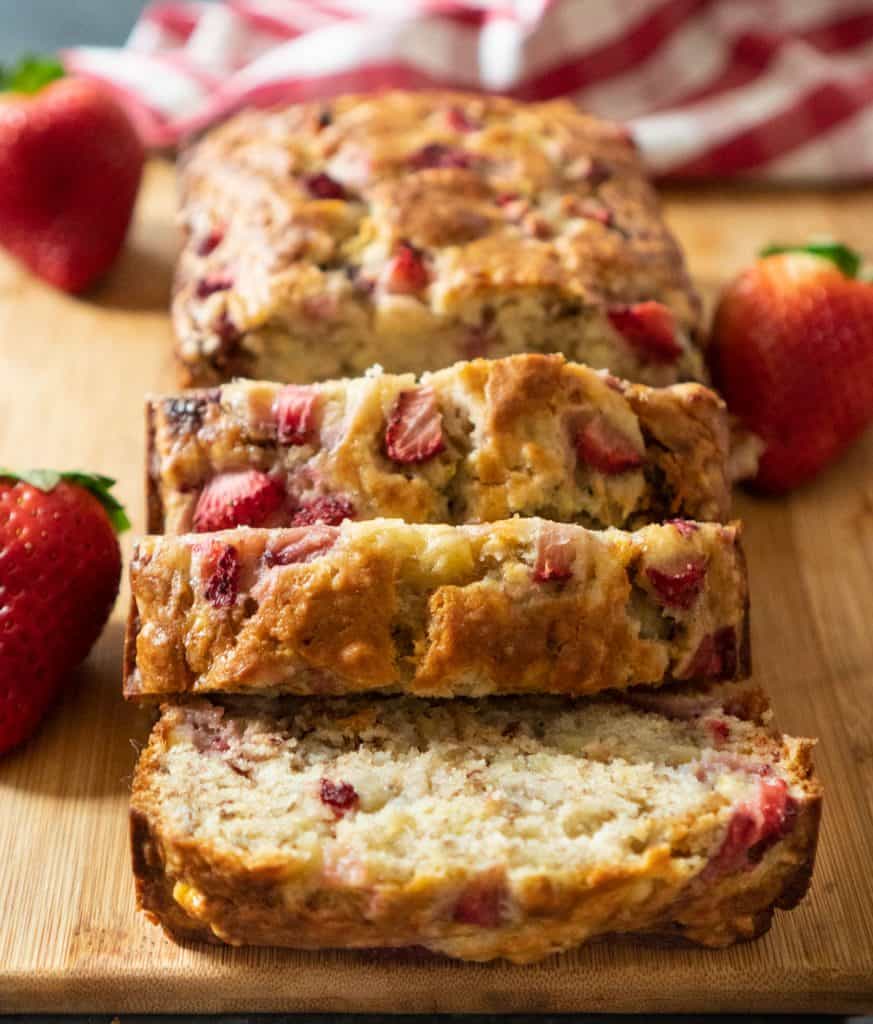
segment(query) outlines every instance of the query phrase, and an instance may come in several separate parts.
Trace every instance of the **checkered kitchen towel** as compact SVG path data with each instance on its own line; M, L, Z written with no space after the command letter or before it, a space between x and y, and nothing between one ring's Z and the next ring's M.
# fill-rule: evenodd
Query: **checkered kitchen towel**
M395 87L451 87L497 91L529 100L567 95L594 113L628 121L655 175L677 178L743 175L767 179L833 181L873 177L873 0L227 0L223 3L163 2L147 5L124 50L81 47L64 54L69 69L106 80L122 95L149 145L166 146L241 107Z

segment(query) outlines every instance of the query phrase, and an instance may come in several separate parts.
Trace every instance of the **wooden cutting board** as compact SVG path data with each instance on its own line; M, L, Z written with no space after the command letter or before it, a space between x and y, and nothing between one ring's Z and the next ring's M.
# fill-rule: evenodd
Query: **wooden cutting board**
M180 948L135 914L127 845L127 791L138 745L147 737L148 719L120 699L123 594L100 644L38 736L22 750L0 761L0 1011L134 1012L283 1011L871 1011L873 1004L873 431L837 467L789 500L766 501L740 497L738 511L745 519L752 580L755 677L770 689L784 729L821 738L816 761L827 792L817 870L809 898L792 914L779 913L770 935L755 943L719 952L607 942L527 968L357 954ZM82 467L116 476L137 529L143 529L142 397L145 390L174 387L167 308L174 251L172 170L164 163L149 167L134 229L120 264L97 291L86 299L63 298L0 259L0 465ZM768 239L800 239L810 232L830 232L873 253L873 191L826 193L710 190L668 193L668 214L688 251L690 267L708 297Z

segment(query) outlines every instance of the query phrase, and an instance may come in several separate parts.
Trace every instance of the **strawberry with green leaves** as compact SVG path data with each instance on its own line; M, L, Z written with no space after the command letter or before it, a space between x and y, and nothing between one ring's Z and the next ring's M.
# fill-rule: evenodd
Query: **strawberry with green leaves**
M40 470L19 474L0 468L0 754L23 742L35 729L76 666L85 659L103 629L117 596L121 571L121 556L116 534L130 526L123 509L111 493L112 479L101 476Z
M716 312L710 356L714 379L732 412L763 441L764 448L754 484L763 491L779 494L804 483L839 456L873 419L873 284L859 277L860 257L843 245L821 242L799 247L773 246L725 289Z
M144 160L144 149L129 118L105 87L93 81L66 76L58 61L30 57L9 71L0 69L0 244L40 277L56 287L74 293L82 291L112 265L124 241L139 186Z

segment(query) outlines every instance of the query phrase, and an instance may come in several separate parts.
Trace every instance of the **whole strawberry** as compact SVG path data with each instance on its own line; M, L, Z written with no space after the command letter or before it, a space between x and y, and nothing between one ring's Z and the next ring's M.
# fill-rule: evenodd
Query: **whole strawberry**
M105 88L89 80L63 77L63 69L55 62L28 58L11 72L0 75L0 243L36 274L60 289L74 293L83 290L111 265L123 244L138 190L144 159L143 147L128 117Z
M732 412L765 443L755 483L761 490L777 494L799 486L840 455L873 418L873 285L857 278L861 260L852 251L830 242L795 248L773 247L725 289L716 313L710 356L714 378Z
M115 531L128 525L123 509L108 491L114 481L104 477L46 471L16 474L0 469L0 754L22 742L32 733L75 666L85 658L101 632L117 596L121 569L121 557Z

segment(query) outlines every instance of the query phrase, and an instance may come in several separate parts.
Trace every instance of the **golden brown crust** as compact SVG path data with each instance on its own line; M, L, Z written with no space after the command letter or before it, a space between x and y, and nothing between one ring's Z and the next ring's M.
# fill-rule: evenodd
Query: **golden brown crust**
M132 864L135 881L137 905L152 923L161 925L169 937L177 941L196 941L215 944L220 942L209 927L198 922L188 915L172 897L172 884L165 873L157 841L153 837L147 815L131 808L129 818Z
M393 372L439 368L471 352L496 356L522 351L556 352L651 383L706 378L699 343L700 308L675 241L665 225L638 155L625 129L581 113L567 101L525 104L503 98L439 92L393 92L241 114L208 134L180 165L183 222L188 238L177 271L173 309L183 383L211 386L236 374L301 382L358 373L376 361ZM675 319L676 350L658 351L627 342L608 317L613 308L650 300L666 304ZM428 280L415 285L392 278L392 259L407 242L418 249Z
M625 616L602 615L604 607L621 608L627 603L628 589L618 577L602 585L612 592L604 595L604 604L594 606L583 591L552 594L536 593L524 603L505 591L485 586L440 587L429 600L428 645L412 684L412 691L425 695L446 695L447 683L461 686L465 676L492 680L492 692L559 691L577 692L581 681L604 675L600 689L622 681L622 666L612 659L633 661L630 679L657 680L664 672L663 652L657 645L635 642L635 624Z
M325 497L341 497L355 518L398 517L410 522L480 522L532 514L593 527L615 526L627 529L673 518L726 521L729 516L728 435L724 405L712 391L692 383L657 389L618 381L554 355L521 355L499 360L476 360L420 377L387 375L312 386L314 424L304 444L280 440L275 409L281 393L279 385L239 382L212 390L149 399L148 509L150 533L190 531L198 499L205 485L219 474L252 467L268 474L285 490L286 500L266 525L290 525L297 510ZM431 389L444 449L420 462L395 462L386 451L386 430L399 395L419 387ZM586 462L576 443L580 433L593 418L639 455L640 465L615 472Z
M160 457L156 437L156 410L152 402L147 401L145 408L145 435L146 439L145 478L146 512L146 528L149 533L164 533L165 512L160 488L153 486L156 474L156 464Z
M229 689L244 688L250 680L283 675L291 652L305 652L306 669L314 676L316 691L326 684L318 678L320 673L353 679L355 688L366 689L390 688L396 679L395 650L390 627L397 610L398 596L392 559L370 559L363 552L351 551L335 563L322 558L308 565L299 566L290 589L283 586L271 586L257 611L257 623L251 618L236 635L233 650L220 677Z
M135 599L131 596L125 627L123 650L123 680L134 679L136 672L136 642L140 626L138 610Z
M147 538L138 545L131 564L132 593L136 604L136 668L125 678L125 694L134 697L191 691L322 693L386 689L442 696L539 691L582 694L680 678L742 678L747 590L738 526L671 524L647 527L634 533L595 531L533 519L516 519L483 526L414 526L391 520L276 531L245 529L207 536Z
M161 766L179 717L173 710L160 721L140 761L134 783L131 831L138 906L177 939L302 948L421 947L474 961L501 957L527 963L602 935L625 934L678 938L714 948L755 938L769 928L775 908L791 909L804 897L814 862L822 796L811 766L811 742L781 737L770 755L791 788L795 807L788 829L749 863L719 871L705 864L688 871L688 843L719 851L723 826L691 822L687 836L677 830L673 848L658 846L631 863L554 872L546 868L510 880L496 864L482 874L472 862L465 874L416 872L404 883L364 873L359 882L343 881L297 861L292 837L287 837L286 854L245 856L223 842L208 843L170 827L150 783ZM504 887L513 910L504 920L460 920L451 908L470 887Z

